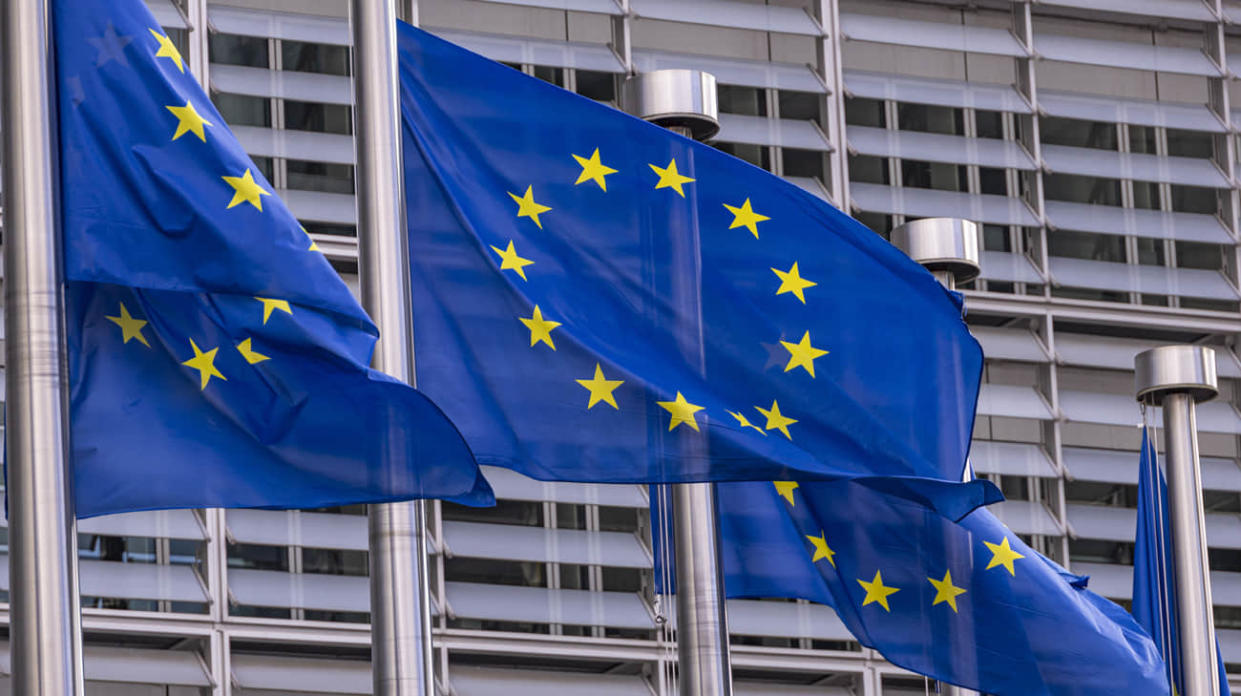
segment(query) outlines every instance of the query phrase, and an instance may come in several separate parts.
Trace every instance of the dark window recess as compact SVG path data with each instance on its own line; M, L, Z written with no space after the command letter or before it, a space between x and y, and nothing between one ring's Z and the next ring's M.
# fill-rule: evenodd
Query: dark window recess
M641 571L636 568L619 568L609 567L603 569L602 576L603 591L634 592L639 592L642 588L642 578Z
M352 225L339 224L316 222L301 222L302 226L308 234L323 234L356 237L356 227ZM357 272L355 268L353 272Z
M263 570L289 571L289 557L288 548L283 546L266 546L247 544L237 544L228 546L228 567Z
M556 519L556 524L557 528L562 529L585 530L586 526L586 521L585 506L571 503L555 503Z
M1218 270L1224 268L1223 257L1223 250L1219 245L1206 243L1175 241L1177 267L1182 268Z
M1011 236L1007 227L999 225L983 224L983 244L984 250L991 251L1012 252Z
M1202 132L1168 128L1166 132L1168 154L1172 156L1190 157L1208 159L1213 156L1213 138L1211 134Z
M271 100L263 98L224 93L215 93L212 100L225 122L232 126L255 126L268 127L272 126L271 115Z
M288 188L293 189L333 193L350 194L354 193L353 167L350 165L298 160L287 160Z
M719 111L723 113L756 116L767 116L765 90L749 87L730 85L717 85L717 94Z
M348 48L344 46L310 43L285 39L281 43L282 67L285 70L345 76L351 75L351 62Z
M781 149L784 176L801 177L809 177L824 181L825 161L824 153L818 151L797 149L785 147Z
M848 159L849 180L856 182L889 185L890 181L889 172L889 160L885 158L865 155L850 155Z
M302 570L306 573L352 576L368 576L368 552L359 550L346 550L311 548L302 548Z
M1138 238L1136 242L1138 259L1138 263L1142 265L1164 266L1167 265L1163 240L1144 238Z
M959 165L944 163L901 160L902 184L907 187L952 191L967 191L967 167Z
M980 192L986 194L1007 195L1008 191L1006 174L1006 170L1001 168L979 167L980 187Z
M1060 230L1048 230L1048 252L1050 256L1115 262L1126 262L1124 240L1123 236Z
M1204 503L1204 507L1207 511L1216 512L1241 512L1241 495L1232 491L1219 491L1203 490Z
M950 107L916 104L900 104L898 108L898 128L904 130L955 135L964 135L964 113L962 109Z
M823 98L820 94L809 92L802 92L779 90L778 94L779 116L783 119L806 120L818 121L820 117Z
M1015 284L1011 282L991 280L986 281L986 291L1007 294L1015 294Z
M600 531L628 532L637 532L643 525L643 517L647 514L644 509L640 509L606 506L598 506L599 525Z
M1031 500L1029 481L1028 477L1012 476L1000 476L999 485L1006 499L1015 500Z
M96 559L105 561L148 564L155 563L155 539L140 537L121 537L78 534L79 558Z
M1180 304L1181 308L1221 312L1236 313L1241 310L1241 304L1235 301L1218 300L1202 298L1181 297Z
M1218 199L1216 189L1200 187L1171 185L1171 206L1173 211L1210 214L1216 214L1218 210Z
M886 126L886 120L884 102L880 100L861 98L847 98L845 102L846 124L881 128Z
M1004 114L997 111L975 110L976 126L976 132L978 137L985 138L1000 139L1004 137L1003 128Z
M289 129L346 135L352 135L351 108L345 105L285 100L284 104L285 118L284 128Z
M1062 298L1095 301L1125 303L1129 302L1128 292L1071 287L1053 287L1051 291L1052 296Z
M448 502L442 503L441 513L444 520L465 521L531 526L542 526L544 522L543 517L543 507L541 503L500 499L495 506L478 508L464 506Z
M546 587L546 565L542 563L519 562L477 558L453 557L444 559L445 579L449 581L473 582L491 584L537 587Z
M892 216L880 213L860 211L853 216L857 221L883 237L884 239L888 239L893 226L892 221Z
M559 566L559 580L561 589L570 589L589 590L590 586L589 575L590 575L588 566L574 564L562 563Z
M274 178L274 164L272 158L263 156L252 156L253 163L262 174L265 179L269 182Z
M1140 297L1141 304L1149 306L1160 306L1165 307L1169 306L1169 299L1167 295L1149 294L1143 293Z
M614 102L616 98L616 79L613 73L582 70L578 69L575 74L577 93L588 98L604 102Z
M533 67L533 75L537 78L555 85L563 87L565 83L564 78L564 68L548 66L539 66L537 65Z
M1125 564L1131 564L1134 544L1130 542L1122 542L1088 539L1069 539L1069 546L1070 559L1074 561Z
M759 145L718 142L714 142L713 146L722 151L744 160L754 165L770 171L771 165L770 148Z
M1118 149L1117 127L1113 124L1055 117L1041 117L1040 122L1041 140L1043 144L1114 150Z
M521 63L514 63L510 62L500 61L501 64L511 68L520 72L523 70Z
M1234 549L1208 548L1209 565L1212 570L1217 571L1225 571L1236 572L1241 571L1241 550Z
M1074 202L1118 206L1121 201L1121 182L1117 180L1086 176L1066 174L1044 174L1045 195L1047 199Z
M1157 147L1156 128L1148 126L1128 125L1129 137L1129 148L1131 152L1141 154L1157 154Z
M1155 182L1133 181L1134 203L1134 207L1141 209L1158 210L1161 206L1160 204L1159 185Z
M1241 628L1241 607L1213 606L1214 618L1214 622L1217 627L1233 629Z
M269 68L268 39L262 38L220 33L209 33L209 60L214 63L263 68Z

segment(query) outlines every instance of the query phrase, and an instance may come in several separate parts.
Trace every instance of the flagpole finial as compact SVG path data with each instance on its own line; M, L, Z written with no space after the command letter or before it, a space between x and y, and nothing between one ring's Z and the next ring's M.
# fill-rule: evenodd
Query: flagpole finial
M1166 395L1174 393L1187 393L1198 403L1211 400L1219 393L1215 351L1212 347L1193 345L1170 345L1154 348L1140 353L1135 357L1136 385L1136 399L1159 406Z
M638 74L627 79L623 87L622 104L626 112L655 124L679 132L700 142L713 138L719 131L717 90L715 75L698 70L676 69L665 69Z
M891 242L914 260L933 273L951 290L980 276L978 225L972 221L956 218L925 218L901 224L891 231Z

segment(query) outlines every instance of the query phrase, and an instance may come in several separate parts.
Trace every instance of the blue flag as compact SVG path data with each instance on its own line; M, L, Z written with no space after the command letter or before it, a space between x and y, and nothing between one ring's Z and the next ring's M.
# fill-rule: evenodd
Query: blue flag
M962 321L960 299L941 288L931 275L866 227L794 185L721 152L500 65L409 26L400 26L399 49L419 386L456 422L480 462L510 467L539 479L614 482L847 478L877 475L961 480L983 361L981 351ZM982 485L947 490L969 499L955 510L960 514L993 495Z
M1175 578L1172 566L1173 556L1170 532L1166 480L1157 458L1151 430L1148 426L1143 430L1138 489L1138 503L1134 563L1132 614L1152 638L1166 661L1169 677L1179 685L1182 677L1176 625ZM1231 696L1224 664L1216 643L1220 696ZM1184 694L1184 689L1178 686L1175 692Z
M305 507L471 494L467 499L483 503L491 497L463 440L437 407L416 391L368 368L377 329L239 144L190 73L181 54L140 0L108 1L55 0L54 17L61 157L61 188L71 394L71 428L76 512L81 516L145 509L217 506Z
M986 509L977 510L956 523L917 503L847 481L804 483L730 483L717 485L726 591L729 597L798 597L832 605L860 644L879 650L892 663L938 680L1000 696L1145 694L1156 696L1169 693L1162 659L1152 640L1124 609L1086 589L1086 578L1073 575L1030 548Z

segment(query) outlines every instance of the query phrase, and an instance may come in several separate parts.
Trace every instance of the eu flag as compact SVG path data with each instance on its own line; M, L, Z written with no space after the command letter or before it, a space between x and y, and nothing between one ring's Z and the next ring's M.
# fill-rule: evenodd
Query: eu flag
M1086 589L1087 578L1073 575L1026 545L985 508L955 522L918 503L848 481L804 483L729 483L717 485L726 591L729 597L793 597L832 605L860 644L879 650L892 663L935 679L999 696L1102 696L1116 694L1169 694L1162 658L1151 639L1124 609Z
M71 429L76 511L81 516L142 509L218 506L305 507L469 494L480 501L491 497L463 440L443 414L423 394L367 368L377 330L238 142L190 73L182 55L140 0L55 0L54 16L61 158L61 190L71 392Z
M614 482L843 478L877 475L961 480L981 371L981 350L964 326L959 299L884 239L813 195L740 160L472 53L404 24L398 33L419 387L456 423L480 462L514 468L538 479ZM973 497L962 513L992 493L982 486L959 490Z
M1177 634L1175 577L1172 566L1173 558L1167 501L1166 479L1158 462L1151 430L1148 426L1143 431L1139 468L1137 523L1135 540L1132 614L1152 638L1165 659L1169 678L1176 684L1181 684L1182 672ZM1220 696L1230 696L1230 690L1224 663L1216 645ZM1175 693L1186 693L1179 686Z

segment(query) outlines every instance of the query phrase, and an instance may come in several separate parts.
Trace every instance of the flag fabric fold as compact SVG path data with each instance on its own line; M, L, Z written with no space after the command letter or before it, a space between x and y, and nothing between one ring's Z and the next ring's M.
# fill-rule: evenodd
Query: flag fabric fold
M485 503L492 496L460 434L436 406L417 391L367 367L378 331L214 108L174 43L139 0L77 2L56 0L53 4L58 92L62 216L71 397L71 435L76 509L78 516L173 507L310 507L440 496Z

